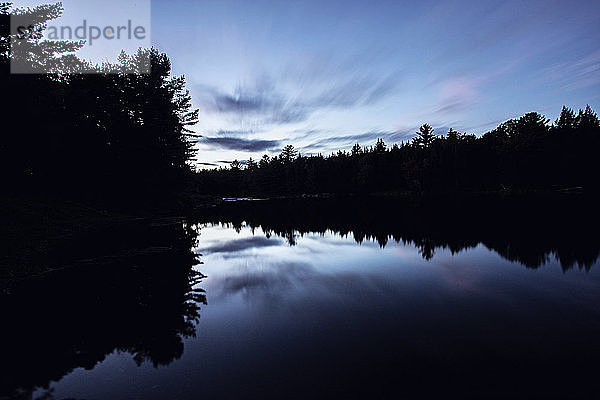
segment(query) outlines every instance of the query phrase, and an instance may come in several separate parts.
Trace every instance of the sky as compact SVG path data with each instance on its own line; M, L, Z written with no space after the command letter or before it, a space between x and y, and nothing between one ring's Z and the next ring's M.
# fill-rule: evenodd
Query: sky
M504 121L535 110L555 120L563 104L578 109L588 104L600 112L600 1L426 1L365 1L171 0L151 0L151 43L170 57L175 75L185 75L195 108L200 108L200 123L193 129L203 136L198 143L198 168L213 167L235 160L259 159L262 154L277 154L285 144L292 144L303 154L329 153L339 149L348 149L355 143L371 146L379 136L389 144L410 139L422 123L430 123L438 134L445 134L450 127L466 133L482 134Z

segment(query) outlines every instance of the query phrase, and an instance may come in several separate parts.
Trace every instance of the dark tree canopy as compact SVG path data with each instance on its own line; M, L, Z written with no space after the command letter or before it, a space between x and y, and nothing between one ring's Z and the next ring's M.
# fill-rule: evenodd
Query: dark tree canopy
M82 47L82 42L42 40L41 33L47 22L60 16L63 12L60 4L38 6L31 9L13 9L5 2L0 8L2 25L1 80L3 89L11 95L11 101L1 108L4 125L11 127L0 144L0 173L6 189L55 193L121 202L127 199L159 202L182 190L184 182L191 174L194 155L194 134L188 128L197 122L199 111L191 109L191 97L185 86L185 77L171 77L171 64L167 56L156 49L140 49L134 54L121 54L116 62L94 65L78 59L72 52ZM27 40L16 40L17 46L10 47L10 13L37 22ZM34 71L41 68L58 72L49 74L10 74L10 62Z

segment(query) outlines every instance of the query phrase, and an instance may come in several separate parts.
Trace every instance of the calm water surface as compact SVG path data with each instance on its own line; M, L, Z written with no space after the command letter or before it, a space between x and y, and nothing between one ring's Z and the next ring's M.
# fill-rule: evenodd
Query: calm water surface
M532 259L514 252L496 252L482 242L451 251L449 246L436 246L432 255L425 244L407 240L374 240L349 232L326 230L317 233L287 229L284 233L243 222L194 224L198 237L192 248L203 263L192 267L206 276L191 282L184 292L196 288L197 297L179 297L174 306L152 306L152 301L137 293L131 313L139 314L139 304L149 302L149 312L131 322L126 313L113 320L111 312L86 318L85 328L70 338L78 345L66 344L73 361L33 383L49 386L33 388L33 398L80 399L194 399L203 397L224 398L343 398L352 397L375 398L471 397L494 398L595 398L600 349L600 267L597 262L567 265L551 251L535 269L520 259ZM42 324L27 340L34 341L58 327ZM70 329L76 329L79 310L63 318ZM75 355L86 351L99 354L85 365ZM116 310L129 300L118 298L107 303ZM46 371L52 371L52 360L45 359ZM191 311L180 304L197 305ZM113 336L104 346L96 344ZM52 356L39 353L39 359Z

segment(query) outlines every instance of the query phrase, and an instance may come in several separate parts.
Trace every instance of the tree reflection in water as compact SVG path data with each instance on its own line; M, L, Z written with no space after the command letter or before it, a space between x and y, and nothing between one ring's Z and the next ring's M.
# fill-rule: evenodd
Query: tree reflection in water
M358 243L374 239L382 248L392 240L415 246L424 259L431 260L438 249L445 248L454 253L482 244L508 260L518 262L529 268L537 268L554 256L565 270L575 267L589 269L597 261L600 251L598 237L592 233L600 223L595 200L582 197L546 197L519 199L514 197L474 199L468 198L401 200L388 198L306 199L227 203L202 211L187 224L179 219L133 221L72 238L46 254L48 265L67 267L13 286L0 297L0 310L2 317L2 376L0 380L0 397L30 398L37 387L47 388L46 397L52 398L51 382L58 381L77 367L91 369L114 351L129 353L138 365L147 362L155 366L166 365L181 357L184 351L184 339L195 335L201 304L206 304L205 292L197 286L205 276L193 269L198 261L192 249L196 247L196 224L215 223L230 225L239 230L244 223L254 228L260 227L267 236L278 235L286 238L290 245L294 245L298 237L310 232L320 233L331 232L351 237ZM255 237L237 246L270 245L264 237ZM343 361L342 355L331 354L330 362ZM436 329L432 328L429 334L435 335Z
M245 222L254 228L261 227L267 236L274 234L286 238L290 245L294 245L298 236L308 233L323 233L330 231L343 236L351 235L358 244L366 240L376 241L384 248L389 240L414 245L425 260L434 258L436 249L448 249L454 253L482 244L509 261L518 262L528 268L538 268L554 257L565 270L575 267L590 269L600 255L600 240L595 232L600 222L600 216L597 210L598 198L573 195L502 196L493 196L434 198L413 198L409 199L349 197L344 199L299 199L227 202L218 207L205 210L199 220L204 223L228 223L238 228Z
M2 335L2 371L0 396L13 396L29 398L36 387L48 387L50 382L58 380L77 367L91 369L114 351L131 353L137 365L148 362L155 366L166 365L181 357L184 351L183 338L195 336L195 327L200 317L200 304L206 304L205 292L197 286L204 276L192 268L199 263L191 250L196 240L196 233L178 219L124 224L71 242L73 256L59 255L62 262L70 258L71 268L49 273L42 277L19 284L7 290L0 300L3 330Z

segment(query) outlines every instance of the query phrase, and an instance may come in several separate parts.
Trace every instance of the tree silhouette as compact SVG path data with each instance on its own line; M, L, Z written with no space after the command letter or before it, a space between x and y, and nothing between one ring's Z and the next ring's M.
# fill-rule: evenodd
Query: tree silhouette
M425 148L430 148L433 143L436 137L433 133L433 128L428 124L423 124L416 133L418 135L414 139L414 143L418 146Z
M0 380L0 396L14 399L15 392L31 390L59 379L78 367L90 369L114 351L127 352L138 365L146 362L154 366L167 365L182 356L184 349L184 338L195 336L201 305L207 303L206 294L198 286L205 276L193 269L198 264L197 255L192 252L197 236L197 231L184 227L181 221L165 219L150 223L145 219L136 219L103 229L96 228L91 232L79 232L60 244L65 249L47 249L42 261L49 266L74 266L57 273L50 273L43 279L31 279L15 284L9 296L2 297L3 322L14 328L4 332L1 365L5 372ZM39 251L25 240L21 245ZM41 328L47 330L43 336L38 335Z
M265 155L262 156L260 162L259 160L259 165L261 168L265 168L269 165L270 161L270 160L269 156L265 154Z
M242 170L241 169L242 164L236 159L231 162L230 165L231 170L236 171Z
M375 153L383 153L386 151L387 147L383 140L384 139L378 138L376 142L375 147L374 149Z
M61 3L40 5L30 8L15 8L11 10L11 3L3 3L0 11L6 16L10 11L11 27L16 30L10 33L10 40L6 40L9 48L12 70L18 73L40 73L49 72L56 73L60 72L64 73L85 72L93 68L91 64L77 58L73 53L83 47L85 41L49 40L44 40L42 33L47 27L48 22L59 18L64 10ZM6 31L2 34L6 39Z
M584 110L579 110L578 114L576 118L576 123L579 128L584 129L593 129L597 128L600 124L597 114L593 111L588 104Z
M547 117L534 112L506 121L480 137L450 129L446 136L435 136L429 123L422 125L413 140L388 147L380 137L373 147L362 147L356 142L349 152L340 150L327 157L320 155L298 155L292 145L285 146L279 157L263 156L256 168L248 168L234 176L218 170L201 170L196 176L196 185L207 193L235 196L242 195L297 195L322 193L423 192L441 193L450 192L533 190L555 190L559 188L582 187L591 192L600 190L593 163L596 148L600 145L600 125L596 113L588 106L576 115L565 106L554 125L549 125Z
M288 164L295 160L298 155L298 153L294 146L290 145L286 145L282 150L280 157L283 162Z
M55 194L104 204L151 203L177 203L191 177L195 135L189 128L198 121L198 110L191 110L191 97L185 86L185 77L171 77L171 65L167 56L154 49L140 49L132 55L122 53L116 62L93 65L79 59L72 53L82 46L82 42L42 40L41 34L48 21L59 17L63 10L60 4L38 6L31 9L14 9L4 2L0 8L2 20L2 50L0 79L3 87L12 93L11 99L2 110L2 118L16 127L15 133L7 136L0 145L0 177L9 190L27 191L42 195ZM19 21L31 27L20 40L9 29L10 13ZM10 74L10 65L22 72L53 72L42 74Z
M460 133L456 131L452 128L450 128L447 134L447 138L450 142L455 143L459 140L459 137Z
M258 164L250 157L247 162L247 167L249 171L254 171L258 168Z
M577 119L573 110L565 106L563 106L559 117L555 123L556 128L561 129L571 129L576 127L577 123Z

